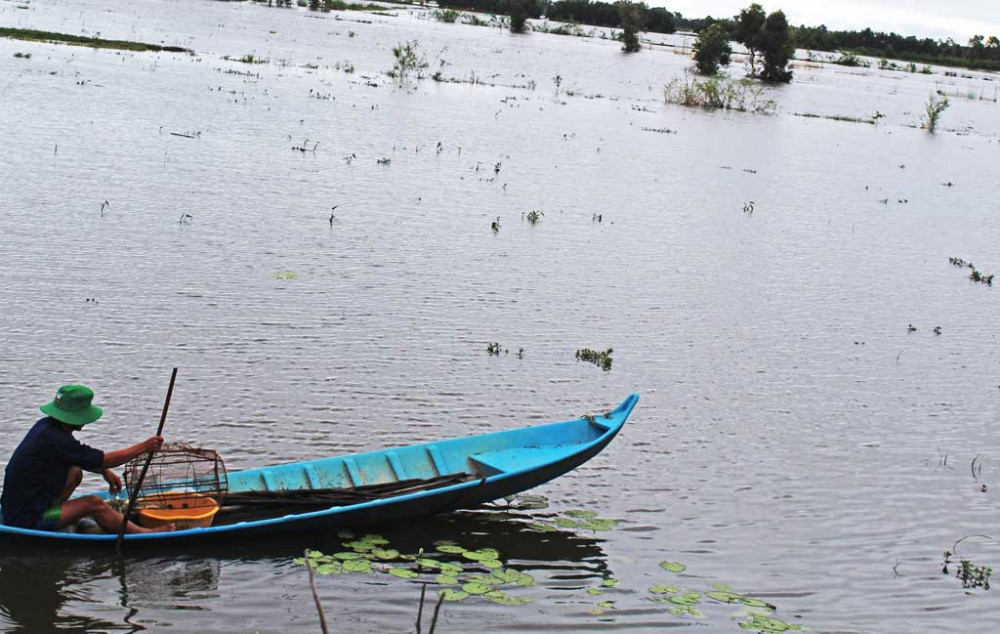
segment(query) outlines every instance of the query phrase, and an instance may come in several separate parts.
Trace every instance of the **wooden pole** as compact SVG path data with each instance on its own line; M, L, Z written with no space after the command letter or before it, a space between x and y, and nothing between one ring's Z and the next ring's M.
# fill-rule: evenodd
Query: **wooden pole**
M147 454L146 460L141 471L134 490L129 491L129 503L125 512L116 543L116 551L120 554L122 549L126 527L133 510L134 505L139 491L151 462L153 456L152 452ZM178 370L175 366L172 372L156 435L161 436L166 418Z

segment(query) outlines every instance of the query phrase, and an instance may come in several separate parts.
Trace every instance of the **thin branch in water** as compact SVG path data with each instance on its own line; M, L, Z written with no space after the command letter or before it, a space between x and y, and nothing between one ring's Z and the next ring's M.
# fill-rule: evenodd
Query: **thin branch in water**
M324 634L329 634L324 612L321 603L316 586L314 573L310 558L310 551L307 547L304 552L310 583L312 593L318 613L320 622L321 630Z
M422 615L425 599L427 584L422 582L422 587L421 592L417 618L416 623L416 634L421 634L422 628Z
M444 600L444 595L439 595L439 599L436 605L432 618L429 634L434 634L436 626L438 620L439 612Z

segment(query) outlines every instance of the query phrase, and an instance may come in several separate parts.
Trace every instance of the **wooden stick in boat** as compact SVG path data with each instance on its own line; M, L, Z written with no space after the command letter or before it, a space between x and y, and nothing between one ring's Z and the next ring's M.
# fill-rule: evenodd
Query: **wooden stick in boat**
M134 490L129 492L129 503L126 511L123 515L123 518L116 542L116 551L120 554L122 549L126 527L133 510L137 495L141 489L144 478L151 463L153 453L147 453L146 460L141 471ZM175 367L172 372L156 435L161 436L167 414L178 369Z

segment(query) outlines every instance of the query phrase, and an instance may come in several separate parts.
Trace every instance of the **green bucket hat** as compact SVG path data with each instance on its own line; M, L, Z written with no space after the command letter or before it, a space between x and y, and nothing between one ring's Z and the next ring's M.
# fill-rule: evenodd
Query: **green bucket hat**
M53 401L40 406L40 410L44 413L59 421L72 426L81 427L97 420L102 416L104 410L91 404L94 394L90 388L82 385L66 385L59 389Z

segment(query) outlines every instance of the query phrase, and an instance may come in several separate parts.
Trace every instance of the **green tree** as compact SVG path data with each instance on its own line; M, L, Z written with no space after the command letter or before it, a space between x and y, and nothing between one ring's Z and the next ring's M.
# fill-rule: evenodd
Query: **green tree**
M715 23L702 30L699 34L694 46L694 57L698 71L701 75L715 75L718 71L720 66L727 66L730 62L732 50L726 30L720 24Z
M792 73L787 67L789 60L794 52L794 47L791 42L787 20L783 12L779 10L768 15L761 34L761 46L763 54L764 67L760 76L763 81L788 83L792 77Z
M627 53L633 53L641 50L641 45L639 39L638 34L642 27L643 17L643 13L642 6L635 3L630 0L620 0L617 4L622 28L623 51Z
M985 37L982 35L975 35L969 40L968 44L970 49L969 54L970 59L979 60L984 57L986 47L985 42Z
M527 29L527 19L533 3L531 0L508 0L508 5L510 20L510 31L513 33L524 33Z
M757 77L757 56L763 47L762 34L766 18L764 10L760 4L754 3L747 8L741 10L734 20L733 38L747 49L747 62L749 66L749 76L753 78Z

